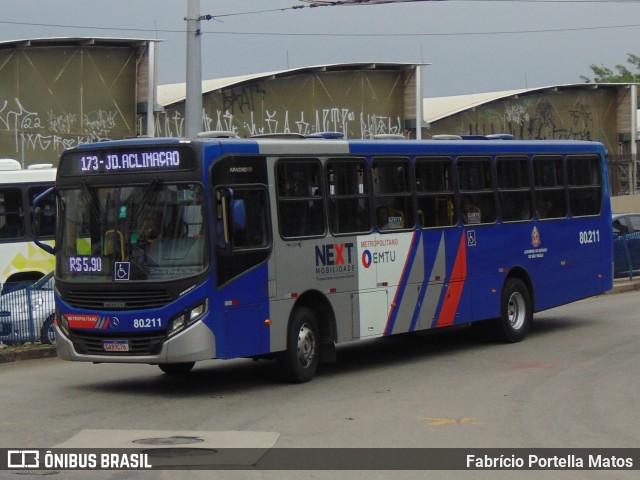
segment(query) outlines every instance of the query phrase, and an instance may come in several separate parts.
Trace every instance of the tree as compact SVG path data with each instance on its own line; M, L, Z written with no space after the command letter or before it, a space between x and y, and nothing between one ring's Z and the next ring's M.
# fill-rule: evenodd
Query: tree
M629 70L626 66L619 64L615 66L617 73L616 75L610 68L593 64L589 66L594 75L593 80L588 77L581 75L580 77L583 82L588 83L640 83L640 72L636 73ZM628 53L627 56L627 62L635 67L636 70L640 70L640 56Z

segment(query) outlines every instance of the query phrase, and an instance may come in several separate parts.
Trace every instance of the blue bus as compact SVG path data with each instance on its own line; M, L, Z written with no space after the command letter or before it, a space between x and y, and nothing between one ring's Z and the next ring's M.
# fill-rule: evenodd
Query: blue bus
M310 381L321 361L335 359L335 345L367 338L473 323L508 343L522 340L529 329L534 313L608 291L612 286L611 212L605 150L600 143L572 141L517 141L498 139L399 140L393 139L352 140L317 138L252 138L138 139L82 145L62 153L55 184L58 206L56 253L57 351L60 358L75 361L154 364L169 374L185 374L201 359L276 358L285 378L296 383Z

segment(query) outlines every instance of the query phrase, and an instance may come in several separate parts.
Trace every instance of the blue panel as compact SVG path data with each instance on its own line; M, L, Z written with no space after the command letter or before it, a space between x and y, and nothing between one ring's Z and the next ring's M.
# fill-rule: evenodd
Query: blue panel
M216 337L217 355L221 358L229 358L242 357L266 353L270 352L270 341L269 328L264 321L270 318L268 291L268 272L267 263L243 274L216 291L213 297L211 308L213 312L210 325Z

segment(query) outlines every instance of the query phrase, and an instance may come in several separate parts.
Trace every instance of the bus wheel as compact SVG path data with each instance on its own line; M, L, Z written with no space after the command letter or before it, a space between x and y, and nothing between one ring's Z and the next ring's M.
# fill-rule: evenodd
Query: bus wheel
M496 333L499 339L505 342L512 343L521 341L527 333L530 327L533 313L532 312L531 299L529 291L525 284L519 279L511 278L506 281L502 294L501 303L501 317L496 321L495 328Z
M55 345L56 336L56 332L54 322L54 315L50 315L43 324L41 330L41 343L46 344Z
M298 307L294 312L289 324L287 343L287 349L279 354L278 361L285 380L295 383L302 383L310 381L315 374L319 363L319 333L317 321L312 311L306 307Z
M158 364L159 368L165 373L171 375L177 375L186 374L190 372L195 364L195 362L185 362L183 363L174 363Z

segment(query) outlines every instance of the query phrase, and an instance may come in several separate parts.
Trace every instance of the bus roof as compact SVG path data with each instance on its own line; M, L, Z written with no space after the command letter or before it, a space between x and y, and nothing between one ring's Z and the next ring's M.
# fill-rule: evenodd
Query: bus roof
M599 153L605 155L604 146L598 142L574 140L512 140L506 135L487 136L463 139L452 137L446 139L426 140L398 140L396 136L392 138L367 139L333 139L318 135L304 137L288 138L282 136L245 138L222 137L189 139L171 138L142 138L110 141L91 144L83 144L70 151L88 151L98 149L187 144L200 145L219 145L224 153L230 153L241 150L246 153L251 152L270 155L285 154L348 155L452 155L479 154L494 155L517 154L531 154L538 155L559 153L572 154Z
M3 170L1 167L2 173L0 176L0 185L7 185L25 183L54 182L56 175L56 169L50 164L41 164L47 166L41 166L37 168Z

